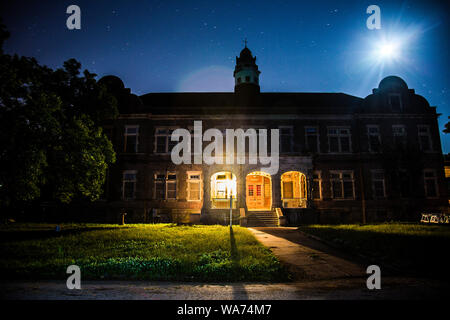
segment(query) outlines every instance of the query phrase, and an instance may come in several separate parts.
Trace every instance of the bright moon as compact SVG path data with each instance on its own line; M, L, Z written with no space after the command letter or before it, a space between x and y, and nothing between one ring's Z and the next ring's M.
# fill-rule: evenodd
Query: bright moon
M379 50L379 54L381 58L396 58L398 55L398 49L395 45L387 43L382 45Z

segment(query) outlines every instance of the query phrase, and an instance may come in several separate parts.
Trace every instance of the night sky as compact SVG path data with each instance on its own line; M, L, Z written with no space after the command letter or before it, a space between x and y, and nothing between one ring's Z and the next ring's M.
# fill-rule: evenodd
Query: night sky
M53 68L60 67L66 59L75 58L82 63L82 67L101 76L112 74L119 76L134 93L192 91L233 91L233 72L236 56L244 46L243 39L248 38L248 46L256 56L261 73L260 80L261 92L342 92L362 97L369 95L383 77L390 75L398 75L442 113L439 121L444 152L450 152L450 136L441 133L450 113L449 41L450 35L449 8L441 1L310 1L186 1L111 1L19 1L0 4L0 15L11 34L4 46L5 52L34 57L41 63ZM76 3L81 9L81 30L68 30L66 26L66 7ZM381 9L381 30L369 30L366 26L366 7L376 3ZM399 46L397 59L379 58L377 47L386 42Z

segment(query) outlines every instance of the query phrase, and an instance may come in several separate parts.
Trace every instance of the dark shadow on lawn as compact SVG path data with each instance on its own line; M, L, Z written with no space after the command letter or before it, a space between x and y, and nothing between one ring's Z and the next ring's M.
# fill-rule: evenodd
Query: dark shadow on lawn
M79 234L90 231L109 230L113 230L118 228L111 227L99 228L93 227L89 228L88 227L84 228L68 229L63 229L59 231L51 230L37 230L17 231L13 230L9 231L0 231L0 241L4 242L9 241L15 241L38 240L43 240L51 238L57 238L62 236Z
M450 238L446 237L381 233L369 230L337 230L333 228L321 228L320 231L309 230L309 233L327 241L339 248L338 250L353 257L353 260L359 259L368 263L378 265L386 270L391 274L397 275L433 278L443 278L450 266L449 260L445 257L450 245Z
M231 257L233 265L237 270L239 267L239 261L240 259L239 254L237 248L236 241L234 235L233 229L234 228L230 227L230 241ZM246 300L248 299L248 295L246 290L243 284L239 283L236 283L232 285L233 291L233 299L236 300Z

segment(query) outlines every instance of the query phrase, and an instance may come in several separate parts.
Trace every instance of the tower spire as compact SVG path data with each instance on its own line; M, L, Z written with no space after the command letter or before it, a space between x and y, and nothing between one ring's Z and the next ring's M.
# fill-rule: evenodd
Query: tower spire
M243 94L249 96L255 93L259 93L260 88L259 83L259 76L260 72L256 63L256 57L253 56L251 51L247 46L247 37L243 41L245 46L240 53L239 57L236 57L236 64L234 72L235 84L235 93Z

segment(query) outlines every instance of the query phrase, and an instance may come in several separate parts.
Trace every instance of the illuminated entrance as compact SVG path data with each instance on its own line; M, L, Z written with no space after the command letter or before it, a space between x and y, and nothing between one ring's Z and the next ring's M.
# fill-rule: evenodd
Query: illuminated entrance
M306 181L306 177L303 173L295 171L285 172L281 177L281 181L282 201L284 208L306 208L307 192Z
M272 191L271 178L269 174L262 172L253 172L248 174L246 178L246 204L248 210L271 210L272 204Z
M225 209L230 207L230 196L233 195L233 208L236 208L236 204L237 200L236 195L237 195L236 186L236 176L230 172L218 172L211 176L211 202L212 208L219 209Z

